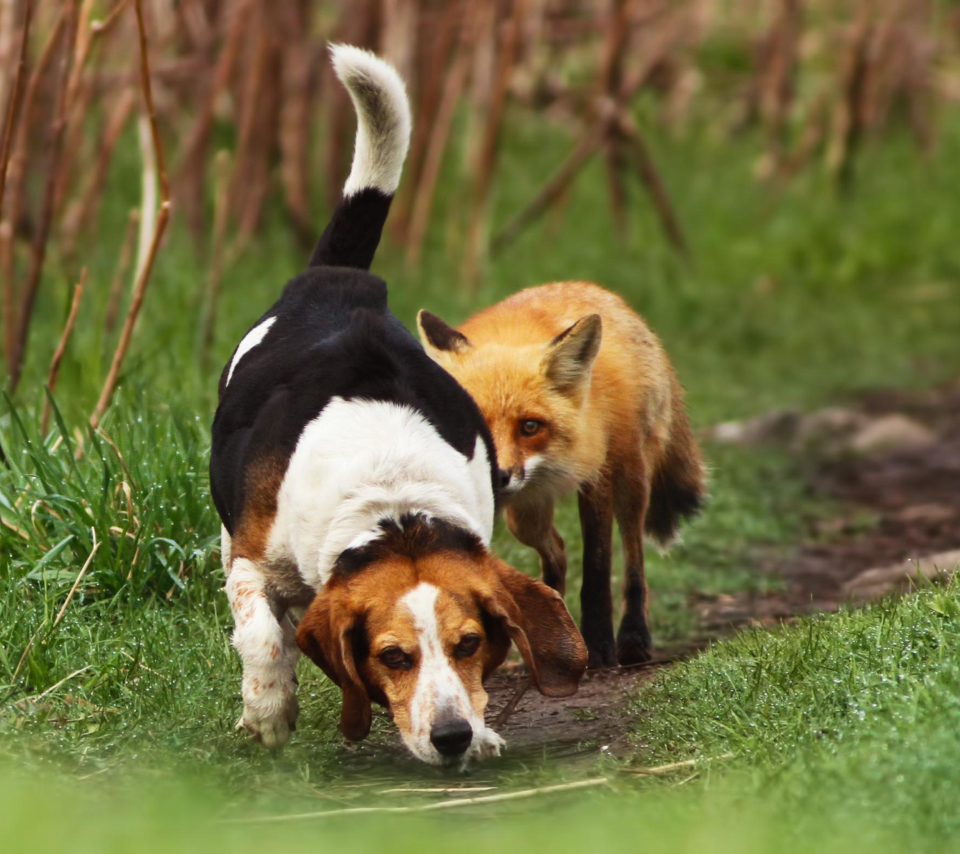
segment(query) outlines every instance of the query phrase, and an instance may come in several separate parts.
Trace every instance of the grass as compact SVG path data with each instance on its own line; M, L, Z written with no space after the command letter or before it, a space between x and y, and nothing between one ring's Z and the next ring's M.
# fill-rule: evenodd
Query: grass
M240 667L231 648L213 512L205 472L217 373L238 339L304 261L277 214L227 276L211 367L197 366L198 313L205 261L177 222L161 255L119 394L103 425L113 445L82 428L108 366L113 341L101 328L106 289L127 209L136 202L136 145L127 145L111 179L102 241L86 247L90 286L60 378L56 427L45 440L37 432L42 377L66 312L70 292L55 253L40 298L30 362L18 400L0 409L0 440L10 466L0 474L0 810L8 839L29 838L38 851L68 839L75 850L173 846L184 840L228 840L235 849L324 841L350 850L382 842L411 848L428 827L440 846L467 850L552 844L560 851L602 843L617 851L640 840L684 850L840 849L883 827L890 833L876 848L937 847L953 836L946 795L956 767L956 588L873 610L814 620L773 635L748 635L676 670L643 695L639 742L644 755L672 759L734 751L738 758L673 791L676 782L628 785L530 806L499 808L497 822L459 817L402 820L406 835L393 836L394 821L245 830L208 827L210 815L316 808L318 797L364 802L381 782L439 777L375 746L390 725L379 717L373 745L345 752L334 729L337 693L314 669L301 665L302 730L280 757L268 756L235 735ZM960 121L944 116L941 151L927 164L898 136L865 151L857 192L839 198L816 169L776 192L752 179L755 139L720 141L706 131L651 141L694 247L695 263L687 266L670 255L638 186L633 188L630 234L622 244L611 234L601 165L590 166L565 203L490 264L476 296L457 286L463 214L453 193L441 199L421 271L404 270L398 247L385 246L374 268L391 282L391 305L408 325L422 305L457 323L476 308L524 286L558 278L592 278L624 294L664 339L687 390L692 416L699 426L783 406L814 407L874 386L928 384L960 370L960 261L954 239L960 212ZM683 640L699 631L689 606L690 594L759 589L777 582L757 573L754 553L801 536L810 517L831 512L806 496L796 461L776 454L709 447L713 500L669 556L650 559L655 634L661 642ZM493 221L502 222L532 195L570 145L547 127L515 125L506 144ZM483 768L503 786L523 786L584 773L547 757L526 756ZM575 611L580 542L573 503L566 502L557 517L572 556L571 607ZM500 530L496 546L514 565L535 572L533 556ZM85 582L56 624L68 589L98 542Z

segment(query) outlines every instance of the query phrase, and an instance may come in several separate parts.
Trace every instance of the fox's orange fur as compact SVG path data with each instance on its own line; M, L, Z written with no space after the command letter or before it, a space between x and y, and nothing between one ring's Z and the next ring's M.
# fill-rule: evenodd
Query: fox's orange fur
M696 512L704 495L703 467L685 410L682 391L659 340L622 298L592 283L568 282L529 288L477 314L455 331L426 311L419 316L420 334L429 353L472 394L490 427L497 450L507 523L518 539L539 551L545 581L563 591L566 565L562 538L553 526L553 503L561 494L578 488L584 537L583 628L593 666L642 661L650 656L642 546L643 529L664 543L672 537L682 517ZM609 571L613 516L621 528L626 564L626 608L614 649Z

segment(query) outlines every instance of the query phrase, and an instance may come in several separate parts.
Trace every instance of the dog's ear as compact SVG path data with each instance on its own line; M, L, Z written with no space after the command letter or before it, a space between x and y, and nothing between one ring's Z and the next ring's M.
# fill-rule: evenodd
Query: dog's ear
M566 330L555 337L547 346L542 365L542 369L548 381L560 392L568 394L578 391L589 377L602 340L602 322L599 315L592 314L582 318Z
M341 732L349 741L359 741L366 737L370 730L372 714L369 696L357 669L355 655L363 628L359 615L351 613L343 603L331 601L329 594L320 593L315 598L300 622L297 632L297 642L302 652L317 664L325 674L341 688L343 698L340 725Z
M588 655L586 646L559 593L541 582L526 575L491 556L489 560L490 584L483 598L483 606L493 618L499 621L519 650L539 691L547 697L564 697L576 693L581 678L586 668Z
M422 309L418 314L417 321L421 341L426 349L431 355L435 352L447 352L462 353L472 346L468 339L437 316Z

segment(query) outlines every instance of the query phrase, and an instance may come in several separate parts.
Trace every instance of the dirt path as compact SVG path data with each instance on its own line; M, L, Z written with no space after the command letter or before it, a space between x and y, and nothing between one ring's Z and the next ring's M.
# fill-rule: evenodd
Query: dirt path
M930 430L930 441L867 454L840 454L811 464L809 483L814 494L840 502L841 514L810 532L810 542L799 545L791 554L762 561L757 570L777 575L786 582L783 590L771 594L706 597L690 605L698 610L705 633L715 637L741 625L774 625L797 614L836 610L847 597L845 586L866 570L960 547L960 385L919 393L886 392L869 396L851 405L864 416L874 419L890 414L905 415ZM564 701L544 699L534 690L526 691L500 729L514 757L554 755L595 760L599 753L617 756L626 753L634 719L626 699L640 681L651 676L657 667L589 673L576 696ZM505 670L491 679L489 720L496 719L526 679L521 672ZM864 527L865 513L877 523Z

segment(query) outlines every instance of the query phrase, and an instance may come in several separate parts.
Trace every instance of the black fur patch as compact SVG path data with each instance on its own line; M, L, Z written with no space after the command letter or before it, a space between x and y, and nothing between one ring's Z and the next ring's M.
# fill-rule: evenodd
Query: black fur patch
M212 497L223 522L231 536L256 485L249 483L245 474L266 459L283 475L304 428L321 413L331 399L382 401L409 407L424 417L450 446L471 460L479 437L483 441L490 463L491 490L496 494L497 480L496 455L490 434L475 402L454 378L432 360L409 331L388 311L386 283L368 272L393 197L369 187L340 202L311 259L310 267L288 283L279 299L256 323L275 318L261 342L242 357L227 384L236 350L222 373L219 387L220 399L213 425L210 474Z
M443 520L413 513L401 515L400 520L384 519L379 523L382 533L378 538L361 547L344 551L334 564L333 575L342 577L355 574L374 562L391 557L400 556L413 560L444 551L451 551L479 557L485 550L481 541L473 532Z
M672 477L672 471L661 467L651 485L650 503L646 514L644 527L646 532L660 543L667 544L674 538L683 519L692 517L698 514L704 505L706 496L700 483L694 484Z

